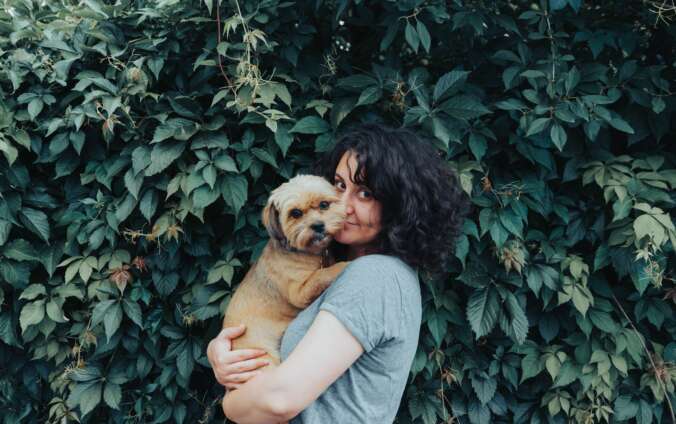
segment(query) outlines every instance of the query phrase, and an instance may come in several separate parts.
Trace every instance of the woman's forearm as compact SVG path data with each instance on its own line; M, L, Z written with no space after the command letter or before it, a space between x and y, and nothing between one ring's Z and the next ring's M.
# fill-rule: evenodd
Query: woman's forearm
M286 421L290 418L289 413L282 396L278 396L266 383L267 375L263 375L258 378L254 378L236 390L231 390L226 393L222 404L224 412L227 418L239 424L268 424Z

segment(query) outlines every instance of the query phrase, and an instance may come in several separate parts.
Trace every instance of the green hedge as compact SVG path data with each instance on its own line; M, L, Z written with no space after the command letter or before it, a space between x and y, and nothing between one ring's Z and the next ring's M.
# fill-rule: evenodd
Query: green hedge
M221 393L205 358L206 343L217 333L229 295L267 239L258 216L270 190L314 161L349 123L374 120L411 127L432 139L457 172L474 206L457 246L457 260L444 279L424 280L424 320L418 349L397 421L401 423L584 422L672 422L676 373L674 258L676 234L672 218L676 199L675 106L676 24L666 1L495 1L234 0L225 2L177 0L4 0L0 16L0 401L1 423L38 422L223 422L219 401Z

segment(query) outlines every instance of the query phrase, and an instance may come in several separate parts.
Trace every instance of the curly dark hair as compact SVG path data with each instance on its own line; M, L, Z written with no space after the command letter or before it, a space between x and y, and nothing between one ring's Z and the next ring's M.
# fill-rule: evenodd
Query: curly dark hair
M353 183L366 186L372 191L374 198L382 204L382 230L376 241L379 252L395 256L414 267L420 267L429 272L435 274L445 271L454 252L455 240L461 229L464 217L468 209L468 202L454 173L440 156L434 146L411 131L403 128L397 129L378 124L369 123L352 127L339 138L335 147L316 164L315 172L333 183L337 166L344 153L349 151L355 154L358 165Z

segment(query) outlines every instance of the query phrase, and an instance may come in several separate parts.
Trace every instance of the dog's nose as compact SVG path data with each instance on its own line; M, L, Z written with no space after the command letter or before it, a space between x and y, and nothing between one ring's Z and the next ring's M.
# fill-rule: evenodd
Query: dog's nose
M325 229L324 223L320 222L319 222L312 224L310 228L316 232L318 233L322 233L326 230Z

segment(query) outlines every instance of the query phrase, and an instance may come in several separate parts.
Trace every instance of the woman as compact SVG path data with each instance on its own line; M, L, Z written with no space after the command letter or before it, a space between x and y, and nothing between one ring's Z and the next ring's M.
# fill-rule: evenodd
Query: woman
M466 204L456 179L431 145L418 139L411 131L367 124L355 128L343 136L319 166L319 173L334 183L346 205L347 218L343 228L335 237L337 259L353 261L325 292L295 318L285 332L281 346L282 365L265 373L259 370L267 363L257 358L265 353L252 349L230 350L231 340L245 332L243 327L226 328L208 345L208 356L218 382L229 389L222 403L227 418L239 423L274 423L293 419L292 423L392 423L398 408L417 346L421 317L420 287L415 268L442 272L452 252L454 239L460 228Z

